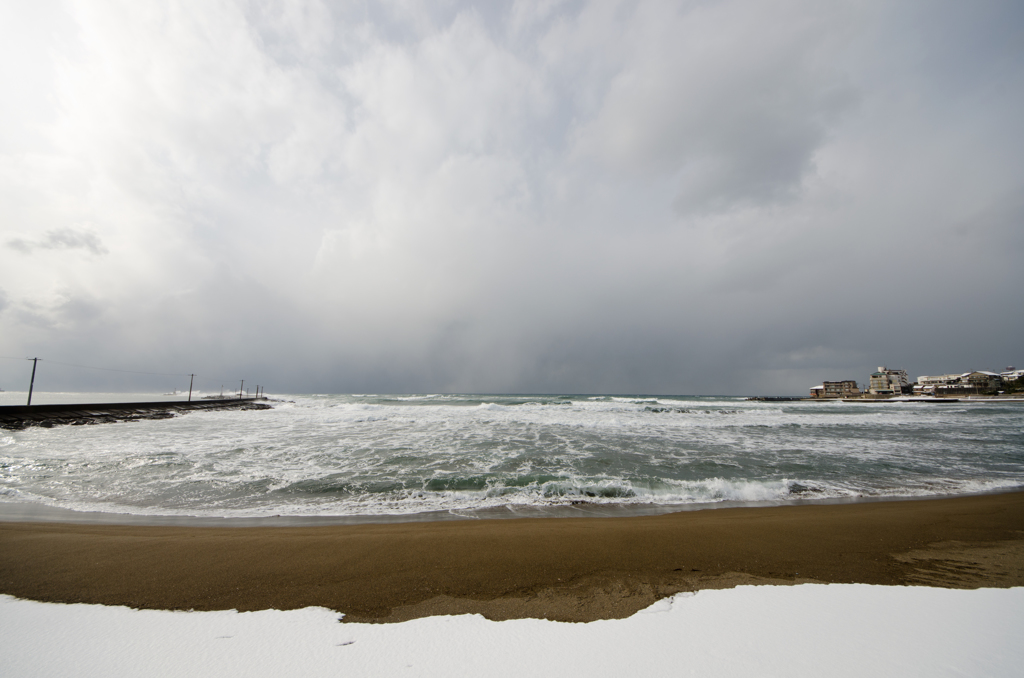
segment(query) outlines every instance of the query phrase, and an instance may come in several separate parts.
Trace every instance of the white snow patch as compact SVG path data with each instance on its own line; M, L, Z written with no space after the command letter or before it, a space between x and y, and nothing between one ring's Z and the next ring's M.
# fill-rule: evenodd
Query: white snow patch
M569 673L590 676L869 676L1018 676L1024 664L1024 588L964 590L857 585L806 585L787 587L760 586L682 594L661 601L628 619L572 624L529 619L493 623L477 615L434 617L387 625L339 623L340 614L322 608L251 612L170 612L87 605L47 604L0 596L0 651L4 676L148 677L259 676L518 676Z

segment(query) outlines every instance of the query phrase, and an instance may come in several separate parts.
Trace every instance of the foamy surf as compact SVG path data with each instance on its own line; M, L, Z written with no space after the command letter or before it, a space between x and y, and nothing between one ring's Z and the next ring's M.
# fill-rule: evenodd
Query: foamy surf
M144 515L228 517L293 516L378 516L485 511L502 507L617 506L703 506L953 495L1024 487L1024 409L1015 404L969 403L939 410L927 406L798 402L782 404L721 397L425 394L421 395L284 396L270 412L199 412L167 420L0 432L0 501L30 503L73 510Z

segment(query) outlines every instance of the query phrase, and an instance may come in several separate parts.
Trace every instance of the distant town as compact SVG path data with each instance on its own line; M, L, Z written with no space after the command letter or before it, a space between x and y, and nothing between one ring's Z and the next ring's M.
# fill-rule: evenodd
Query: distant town
M854 380L827 381L810 389L810 398L815 399L879 399L908 396L931 397L986 396L1024 396L1024 369L1017 369L1012 366L1001 372L979 371L918 377L917 382L910 382L906 371L879 366L871 375L866 390Z

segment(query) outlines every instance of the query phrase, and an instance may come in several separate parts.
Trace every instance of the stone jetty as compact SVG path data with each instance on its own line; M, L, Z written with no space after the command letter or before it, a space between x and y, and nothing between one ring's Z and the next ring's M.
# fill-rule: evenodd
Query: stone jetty
M88 425L93 424L167 418L183 413L200 410L217 410L232 409L251 410L271 408L266 398L237 398L211 399L183 402L150 402L83 404L49 404L25 406L0 406L0 429L19 430L31 426L51 427L59 425Z

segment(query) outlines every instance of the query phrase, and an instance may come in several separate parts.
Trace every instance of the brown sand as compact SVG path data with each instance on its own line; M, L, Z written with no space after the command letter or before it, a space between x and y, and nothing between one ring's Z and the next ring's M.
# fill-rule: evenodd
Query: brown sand
M933 500L710 510L643 517L458 521L311 527L222 528L26 523L0 523L0 593L42 601L97 603L159 609L290 609L319 605L345 613L347 621L398 621L435 614L478 612L491 619L534 617L571 621L625 617L672 593L755 583L788 584L806 582L924 585L960 588L1024 586L1024 492Z

